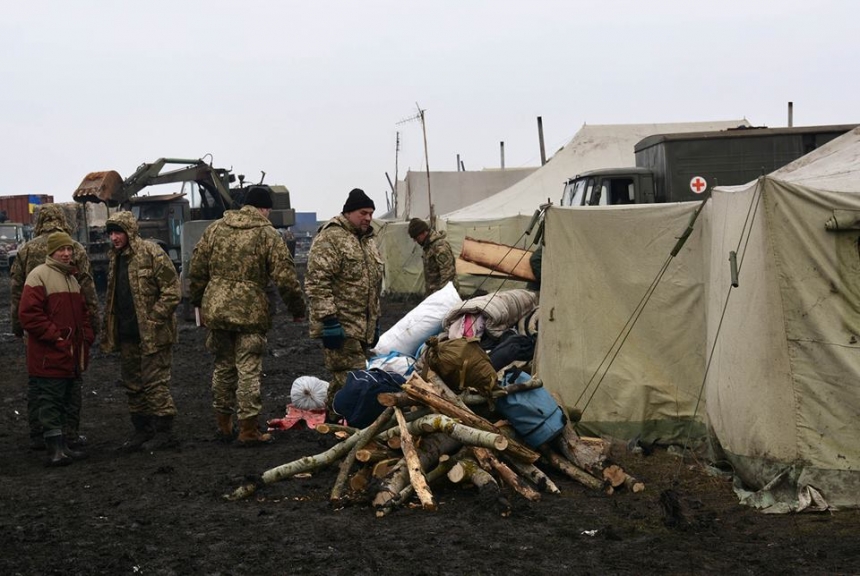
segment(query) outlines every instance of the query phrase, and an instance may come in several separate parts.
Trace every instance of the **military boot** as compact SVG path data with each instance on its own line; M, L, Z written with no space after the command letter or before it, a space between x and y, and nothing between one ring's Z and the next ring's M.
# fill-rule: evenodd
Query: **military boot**
M244 447L256 446L271 443L273 439L271 434L265 433L261 433L258 426L257 417L246 418L239 420L240 431L237 440L237 445Z
M217 440L223 442L232 442L236 437L233 422L233 413L227 414L220 412L216 412L216 419L218 430L216 437Z
M167 416L154 416L152 419L154 431L154 435L142 444L141 448L146 451L150 451L168 448L173 448L177 446L178 442L173 432L173 426L174 416L171 415Z
M45 439L45 443L47 450L47 458L45 464L46 466L51 467L65 466L71 464L73 459L63 452L63 443L61 434L56 436L46 437Z
M132 452L139 451L144 443L149 440L154 436L155 432L152 426L152 416L135 413L131 413L131 419L134 429L132 436L120 447L120 451L127 452Z

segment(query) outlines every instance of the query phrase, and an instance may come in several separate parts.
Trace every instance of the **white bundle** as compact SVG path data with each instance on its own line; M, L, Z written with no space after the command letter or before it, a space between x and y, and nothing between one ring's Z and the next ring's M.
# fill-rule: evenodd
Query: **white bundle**
M299 376L293 383L291 389L291 403L298 408L304 410L321 410L325 408L325 402L329 383L313 376Z

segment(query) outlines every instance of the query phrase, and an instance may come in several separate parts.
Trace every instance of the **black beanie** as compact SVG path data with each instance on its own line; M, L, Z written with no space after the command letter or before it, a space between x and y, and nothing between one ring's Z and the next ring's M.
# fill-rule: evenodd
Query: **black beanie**
M127 234L126 230L116 222L108 221L105 228L106 233L114 232L125 233Z
M273 201L270 193L267 188L256 186L257 187L252 187L246 192L245 205L248 205L259 208L267 208L269 209L273 208Z
M375 205L372 199L367 196L363 190L355 188L350 191L348 198L343 207L342 213L346 213L351 212L365 208L370 208L375 210Z

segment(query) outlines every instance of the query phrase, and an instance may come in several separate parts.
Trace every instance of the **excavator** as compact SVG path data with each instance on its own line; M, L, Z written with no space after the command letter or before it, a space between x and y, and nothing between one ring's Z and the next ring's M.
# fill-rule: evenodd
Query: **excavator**
M274 207L270 215L273 225L285 234L286 228L295 224L295 211L291 208L289 192L285 186L264 185L265 171L259 183L246 185L243 174L238 176L239 187L230 187L238 178L228 169L216 168L200 159L160 158L154 162L141 164L131 176L124 180L117 171L90 172L73 193L73 199L78 203L101 202L111 208L130 210L137 219L141 237L151 239L163 247L180 273L187 267L194 246L207 226L229 209L238 209L244 202L245 195L254 187L265 187L272 195ZM87 249L98 285L103 285L106 278L110 243L104 231L87 226L89 231ZM158 195L138 195L147 187L166 184L183 184L192 182L197 185L190 203L184 192ZM183 278L183 296L187 291L186 282Z

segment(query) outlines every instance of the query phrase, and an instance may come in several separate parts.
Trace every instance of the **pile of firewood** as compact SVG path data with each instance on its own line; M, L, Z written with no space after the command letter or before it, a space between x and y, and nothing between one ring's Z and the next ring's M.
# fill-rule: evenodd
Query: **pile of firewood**
M476 414L468 405L489 400L475 395L457 396L438 378L431 373L427 381L414 373L398 393L380 394L378 400L386 408L372 424L362 430L327 423L316 427L317 432L336 434L342 441L321 454L301 458L266 471L257 482L243 485L226 497L233 500L244 498L254 493L258 487L301 474L305 474L340 461L339 472L330 496L332 503L343 503L348 500L371 500L377 516L383 516L416 497L424 509L434 510L438 507L430 485L444 477L454 484L469 483L498 504L503 516L511 512L502 484L531 501L540 500L541 492L560 493L559 487L536 464L547 465L589 488L611 494L621 487L636 493L644 490L644 485L619 467L606 463L610 444L603 439L579 437L569 422L555 439L533 450L520 441L511 427L504 421L493 423ZM509 386L493 394L516 393L517 388ZM535 379L519 389L541 384Z

